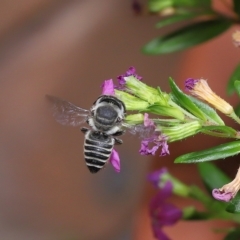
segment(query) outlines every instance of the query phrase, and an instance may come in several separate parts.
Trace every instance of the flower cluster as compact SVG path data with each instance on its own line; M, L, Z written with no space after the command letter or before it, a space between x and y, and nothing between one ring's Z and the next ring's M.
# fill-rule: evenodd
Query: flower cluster
M141 139L141 146L139 152L142 155L155 155L160 148L160 156L164 156L170 154L168 144L194 135L201 132L213 136L239 139L240 135L237 131L227 126L215 110L215 109L228 116L240 123L240 119L236 115L232 106L212 91L206 80L188 78L185 83L185 88L193 96L190 96L182 92L170 77L170 81L171 93L162 92L160 88L154 88L145 84L142 80L142 77L137 74L134 67L130 67L125 73L117 77L118 83L115 86L112 79L104 81L102 88L102 95L113 95L123 101L128 111L137 111L132 114L127 114L122 125L130 132L137 134ZM218 147L211 152L209 149L202 153L191 153L175 161L177 162L197 162L213 160L234 155L240 152L240 145L236 141ZM228 202L234 198L240 188L240 174L238 173L235 179L231 182L218 189L214 189L212 193L215 199ZM118 173L120 170L120 159L115 149L111 156L110 161ZM149 117L153 115L157 117Z

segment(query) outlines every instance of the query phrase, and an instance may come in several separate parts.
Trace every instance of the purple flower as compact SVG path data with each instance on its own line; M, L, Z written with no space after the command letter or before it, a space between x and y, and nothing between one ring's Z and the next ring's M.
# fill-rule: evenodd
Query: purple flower
M156 187L158 188L159 183L161 180L162 175L168 173L167 168L162 168L160 169L155 171L151 173L147 176L148 180Z
M141 149L140 147L139 153L142 155L155 155L155 154L159 147L162 147L160 156L164 156L170 153L168 149L167 138L165 135L156 133L153 136L147 139L142 140L141 145ZM149 144L151 143L156 144L151 148L149 148Z
M162 147L162 150L160 156L164 156L169 153L167 142L167 137L163 135L162 136L159 132L155 131L155 126L154 122L150 119L149 120L149 116L146 112L144 115L144 126L141 135L142 138L144 138L141 142L141 147L139 151L140 154L143 155L155 155L155 154L159 147ZM155 144L151 147L153 148L149 148L149 144L151 143ZM147 136L149 137L144 137L144 133L145 135L145 136L149 135Z
M221 201L228 202L232 200L234 196L231 192L227 192L221 191L218 189L213 189L212 194L214 198Z
M120 171L120 158L118 152L114 149L113 149L109 160L115 170L115 171L119 173Z
M134 67L130 67L125 73L117 77L118 81L120 86L124 86L126 82L124 78L125 77L133 76L139 80L143 79L142 78L142 77L137 75L136 72L135 68Z
M151 200L150 205L150 214L153 232L155 237L159 240L169 240L169 239L164 233L161 227L168 226L175 224L178 220L180 220L182 216L182 214L181 210L177 208L173 205L165 201L171 196L173 188L172 184L169 180L162 189L158 191L157 195Z
M155 128L155 126L154 122L150 119L149 120L149 116L146 112L144 115L144 126L146 127L150 126L154 126Z
M185 82L185 90L191 91L191 89L192 91L195 85L199 80L194 79L192 78L188 78Z
M108 79L110 80L105 80L103 84L101 85L102 89L102 95L115 95L114 87L112 79Z
M134 12L134 13L138 15L139 14L142 12L142 6L139 2L138 0L133 0L132 3L132 9Z

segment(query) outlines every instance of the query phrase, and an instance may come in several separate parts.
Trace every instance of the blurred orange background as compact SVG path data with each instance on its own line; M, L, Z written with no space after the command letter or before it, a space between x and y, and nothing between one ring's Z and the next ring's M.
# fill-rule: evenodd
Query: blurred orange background
M144 56L139 49L153 37L161 33L153 29L158 17L135 16L131 10L131 1L97 0L83 1L26 0L18 1L10 0L1 2L0 15L0 107L1 113L0 134L0 240L107 240L126 240L133 239L140 240L153 239L150 227L150 221L147 214L147 204L154 192L146 181L146 175L150 169L167 165L171 172L187 183L200 183L194 165L173 165L173 159L180 154L217 144L217 139L205 140L200 136L170 146L171 156L164 158L141 157L138 153L140 142L133 137L123 136L124 144L117 149L120 153L122 166L120 174L115 173L110 165L96 175L90 174L83 161L83 136L79 129L63 127L55 122L45 100L45 94L55 95L84 108L90 108L92 103L101 93L100 84L106 79L114 78L123 73L131 66L135 66L139 75L143 76L146 83L155 86L160 85L163 90L169 91L167 79L170 75L181 85L187 77L206 77L213 87L221 96L225 97L225 87L228 78L238 60L238 51L232 46L230 37L233 28L217 39L186 52L162 56ZM223 239L212 233L210 223L180 223L172 228L166 228L166 232L174 239L180 240L193 239ZM180 206L186 205L185 201L174 198L171 200ZM196 228L207 236L196 236ZM228 173L235 173L229 168Z

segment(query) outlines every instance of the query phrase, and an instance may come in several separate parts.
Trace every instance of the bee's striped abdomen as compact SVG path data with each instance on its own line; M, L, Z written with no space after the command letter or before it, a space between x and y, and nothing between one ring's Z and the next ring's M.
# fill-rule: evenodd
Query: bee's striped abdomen
M85 136L84 151L84 155L87 167L89 168L90 172L95 173L97 172L103 167L110 157L113 147L114 143L114 139L111 137L107 135L100 132L92 131L89 130L86 134Z

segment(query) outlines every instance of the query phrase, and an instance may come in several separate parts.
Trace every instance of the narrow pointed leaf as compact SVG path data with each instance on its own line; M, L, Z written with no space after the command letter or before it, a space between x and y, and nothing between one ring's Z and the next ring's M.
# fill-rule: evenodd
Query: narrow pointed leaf
M185 94L181 91L171 77L170 79L169 77L169 81L172 92L172 94L177 101L178 104L189 111L191 113L197 117L205 121L207 120L205 115L204 114L191 100L188 95Z
M240 80L240 64L238 64L236 68L234 70L228 82L227 89L227 93L230 95L234 93L236 89L235 88L234 82L237 80Z
M235 138L237 134L237 131L234 129L230 127L226 126L205 126L200 129L200 132L211 135L212 132L213 137L215 133L215 136L227 138Z
M194 104L206 115L209 120L214 122L218 124L219 125L225 125L225 123L223 121L214 109L205 103L201 101L196 98L189 95L187 95Z
M215 37L227 30L231 26L231 22L225 19L219 18L220 19L211 20L195 23L169 34L161 37L156 38L151 41L143 47L142 51L146 54L156 55L157 54L166 54L178 51L183 50L196 45L202 43Z
M148 9L152 12L159 12L163 10L164 9L172 7L177 9L178 8L195 8L199 9L201 8L205 8L209 9L211 5L211 1L209 0L172 0L168 1L158 0L148 0Z
M160 28L176 23L183 21L189 20L197 17L201 15L214 14L211 12L212 13L202 12L198 13L194 12L184 12L186 13L173 14L175 15L168 16L162 19L156 24L156 28Z
M174 162L177 163L195 163L200 162L211 161L225 158L236 155L240 153L240 141L233 141L235 142L231 142L219 145L215 147L210 148L206 150L195 152L190 153L177 157Z

